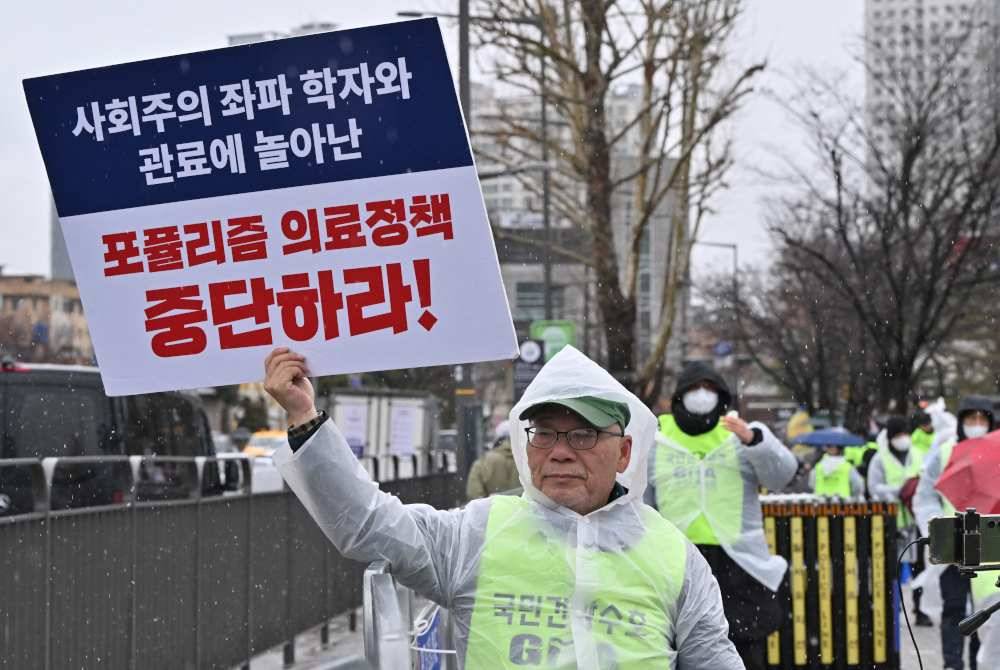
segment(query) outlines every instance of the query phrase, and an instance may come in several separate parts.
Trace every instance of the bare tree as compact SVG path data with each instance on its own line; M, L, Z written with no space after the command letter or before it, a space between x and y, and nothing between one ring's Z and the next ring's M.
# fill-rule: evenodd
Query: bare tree
M751 79L764 67L760 63L727 76L726 48L741 10L742 0L564 0L552 3L541 0L482 0L480 10L498 21L481 26L481 43L497 56L494 73L502 83L533 96L541 96L542 89L562 131L548 136L549 153L557 157L553 203L559 217L587 230L591 248L585 260L594 273L597 303L607 343L609 369L631 380L632 387L647 401L658 394L664 359L687 270L692 240L731 163L730 146L719 130L751 90ZM661 308L648 358L637 362L636 329L640 258L643 238L667 197L675 197L666 275L662 285L651 288L659 293ZM485 158L508 164L538 159L543 140L537 120L526 120L502 109L497 127L489 131L498 151ZM626 84L634 86L638 100L631 115L613 128L609 123L608 105L616 88ZM615 198L629 198L630 221L623 233L611 224ZM524 187L540 192L538 181L522 174ZM537 26L519 24L509 19L537 16ZM542 59L550 67L543 81Z
M870 80L887 93L888 103L868 116L862 106L834 84L813 76L806 84L807 95L787 105L794 119L811 139L815 165L793 167L793 193L783 198L769 227L788 266L813 275L851 310L864 337L860 344L872 358L877 385L874 401L879 410L905 411L918 378L951 339L977 288L989 279L995 252L987 230L996 219L1000 181L1000 125L988 105L993 104L972 87L957 55L969 44L971 33L962 38L951 37L942 48L907 60L884 55L868 59Z
M716 317L714 324L719 339L734 339L738 345L771 380L788 391L797 403L805 404L811 412L821 408L839 414L843 412L842 387L848 383L854 315L814 274L805 272L796 264L778 260L766 273L753 268L742 273L738 284L725 279L709 278L701 282L700 290Z

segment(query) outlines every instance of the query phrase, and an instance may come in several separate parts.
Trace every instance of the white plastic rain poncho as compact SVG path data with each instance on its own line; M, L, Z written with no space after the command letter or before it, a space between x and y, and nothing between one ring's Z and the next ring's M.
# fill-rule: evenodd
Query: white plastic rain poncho
M678 496L671 497L672 480L668 477L659 482L658 490L647 493L646 500L663 508L663 501L670 501L672 508L664 511L678 526L685 529L703 513L727 555L745 571L770 590L777 592L787 570L787 560L771 553L765 537L759 493L762 486L775 491L781 491L794 477L797 467L797 459L762 422L752 422L748 426L761 431L762 441L754 446L744 446L735 435L730 435L726 443L703 459L698 459L659 432L654 439L663 446L649 458L649 473L658 473L656 459L664 456L675 460L666 461L686 478L697 478L698 499L678 501Z
M886 475L886 468L883 459L888 451L888 441L887 432L884 428L876 437L877 451L869 463L867 475L867 482L869 494L873 500L884 502L892 502L899 503L901 485L889 484ZM905 470L910 470L913 456L912 450L906 452L905 461L900 467ZM891 451L888 456L892 457Z
M925 412L931 417L932 426L936 440L944 441L949 440L954 440L957 435L957 419L955 415L947 411L944 398L939 397L936 401L925 408Z
M377 488L357 461L337 428L329 421L295 453L285 446L274 456L284 478L332 542L347 557L358 561L388 560L399 582L452 611L461 666L480 669L536 667L595 669L663 668L735 670L744 666L729 640L718 586L701 554L673 527L641 502L646 478L646 457L656 431L655 417L633 395L579 351L567 346L542 369L510 414L512 446L525 493L520 497L499 496L473 501L461 510L441 511L422 504L405 505ZM517 419L524 409L549 399L592 396L628 403L632 416L626 432L634 437L630 466L618 479L628 492L585 517L552 502L532 485L527 461L525 423Z
M934 442L924 458L919 480L912 503L915 520L921 536L929 537L929 520L946 514L946 507L939 492L934 488L946 465L942 460L942 449L948 449L947 445L953 445L957 437L957 417L946 410L944 400L940 397L936 402L928 406L925 410L931 417L934 430ZM933 564L926 560L926 567L911 583L912 589L921 588L923 592L921 604L924 611L929 612L932 619L938 620L942 604L940 577L949 566L941 564ZM929 548L923 547L925 558L929 555Z

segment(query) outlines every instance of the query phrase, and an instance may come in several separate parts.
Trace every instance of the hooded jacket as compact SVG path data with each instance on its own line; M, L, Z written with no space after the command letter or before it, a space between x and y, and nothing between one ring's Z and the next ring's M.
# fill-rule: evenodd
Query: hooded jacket
M957 436L959 442L966 439L963 422L966 415L975 412L982 412L987 416L989 423L989 427L987 432L992 432L996 427L992 401L989 398L981 396L968 396L962 400L958 409Z
M940 438L936 432L934 442L924 461L923 468L913 501L914 512L921 534L925 537L929 536L928 525L931 519L944 515L941 497L935 487L948 463L942 462L941 452L944 445L954 441L960 442L966 439L963 426L963 419L967 414L977 411L985 413L989 421L989 431L995 430L996 426L992 402L987 398L980 396L966 396L960 403L957 414L957 425L955 429L955 437L943 432Z
M703 434L713 429L721 416L732 406L732 397L724 378L711 366L703 362L696 361L686 365L680 373L674 393L671 399L671 410L677 424L687 433L691 435ZM709 382L716 388L719 398L717 405L714 411L706 415L696 415L688 412L683 403L683 396L700 382Z
M769 551L765 538L759 492L762 486L777 492L784 489L794 477L798 466L795 456L772 433L763 423L755 422L749 424L755 435L752 446L743 445L735 436L729 435L735 446L734 475L743 482L740 490L728 490L707 496L708 483L702 485L702 508L717 507L717 515L694 508L685 511L686 518L671 519L685 529L703 512L711 528L728 525L720 516L737 515L738 537L718 538L729 557L759 582L772 591L777 591L787 569L787 562ZM673 416L677 426L687 435L699 435L715 429L721 417L731 406L732 398L724 379L709 365L696 362L686 366L679 377L672 399ZM683 407L683 395L701 381L709 381L716 387L719 397L718 405L710 414L701 416L690 413ZM670 464L672 453L680 449L662 434L657 434L658 445L648 460L649 478L656 477L658 458ZM652 486L646 495L647 504L657 506L657 496L670 496L672 480L659 481L659 490ZM702 460L702 477L716 482L721 464L707 466ZM714 505L706 497L716 497Z
M669 629L645 631L661 642L670 668L735 670L744 667L728 636L719 588L700 552L641 501L646 485L646 459L658 427L653 413L606 372L574 348L566 347L544 366L510 414L512 450L524 492L517 507L521 512L506 521L567 549L556 553L560 574L575 575L566 620L558 639L562 652L575 659L558 667L591 670L620 667L607 659L593 632L597 627L589 607L594 591L628 592L629 584L599 583L589 571L588 556L612 556L621 561L629 561L627 550L646 540L649 532L668 537L684 558L682 583L677 584L677 597L661 602ZM399 582L451 611L460 666L464 666L468 649L489 647L497 662L490 667L507 667L510 655L506 642L472 628L482 562L486 561L488 537L504 537L489 525L493 505L510 506L504 496L472 501L462 509L445 511L421 504L404 505L395 497L381 492L355 458L338 429L329 420L294 454L286 445L274 457L283 477L334 545L347 557L358 561L388 560ZM524 409L552 399L592 396L628 403L632 416L626 431L634 440L629 468L617 477L625 492L585 517L550 500L533 485L527 461L526 422L517 419ZM524 563L540 559L530 545L503 548L506 553L522 551ZM621 667L648 667L627 658L619 659ZM533 593L544 593L549 584L533 585ZM502 585L504 571L490 575Z
M500 439L495 447L486 452L473 463L467 479L467 499L484 498L494 494L507 492L519 487L519 477L514 460L509 436L505 439Z

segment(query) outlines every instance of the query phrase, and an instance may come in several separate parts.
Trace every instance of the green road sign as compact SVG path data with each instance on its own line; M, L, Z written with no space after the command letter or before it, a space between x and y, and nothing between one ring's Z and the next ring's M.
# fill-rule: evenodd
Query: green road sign
M576 323L568 320L540 320L530 323L530 338L544 342L545 360L547 362L566 345L576 346Z

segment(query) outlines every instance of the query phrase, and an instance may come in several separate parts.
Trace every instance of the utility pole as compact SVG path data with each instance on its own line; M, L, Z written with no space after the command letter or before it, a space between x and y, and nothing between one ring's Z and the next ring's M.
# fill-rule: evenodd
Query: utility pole
M546 320L553 320L552 299L552 283L551 276L552 272L551 253L552 236L550 214L550 169L543 170L542 180L544 245L543 266L544 310ZM541 107L540 111L541 159L543 164L548 165L549 148L548 143L547 96L547 59L543 48L541 52L540 75L540 83ZM540 16L537 24L540 34L540 45L544 40L544 26L543 21Z

